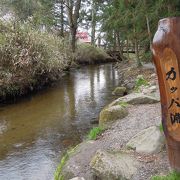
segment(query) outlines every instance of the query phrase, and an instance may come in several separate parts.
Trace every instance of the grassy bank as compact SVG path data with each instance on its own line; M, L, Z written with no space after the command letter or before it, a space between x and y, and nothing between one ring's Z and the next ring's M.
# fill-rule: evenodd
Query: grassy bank
M93 46L89 44L79 44L77 48L76 57L76 63L81 64L96 64L105 62L109 62L114 61L103 49L96 47Z
M79 45L77 52L74 59L70 50L69 52L69 47L68 43L65 39L61 38L49 33L42 33L42 32L33 30L29 25L11 24L5 24L0 21L0 103L8 99L13 99L19 96L24 95L32 91L38 90L51 83L58 80L62 77L63 71L69 69L72 63L72 59L76 61L75 63L83 63L83 62L91 64L95 63L95 60L101 59L107 62L107 55L103 50L95 48L89 45ZM84 56L80 56L81 53Z
M54 174L54 180L63 180L65 179L63 174L62 172L64 167L66 163L73 154L76 153L77 150L80 145L79 143L79 145L75 146L77 147L71 148L68 150L66 152L62 157L58 166ZM95 140L99 137L98 136L102 134L103 131L104 133L104 129L103 129L99 127L95 127L93 128L89 131L89 132L87 136L87 141L91 140Z
M170 172L167 176L154 176L150 179L153 180L179 180L180 178L180 173L173 171L174 172Z
M78 147L78 145L75 147L70 149L63 155L59 164L54 174L54 180L64 180L64 177L62 173L63 168L66 163L71 155L75 152Z

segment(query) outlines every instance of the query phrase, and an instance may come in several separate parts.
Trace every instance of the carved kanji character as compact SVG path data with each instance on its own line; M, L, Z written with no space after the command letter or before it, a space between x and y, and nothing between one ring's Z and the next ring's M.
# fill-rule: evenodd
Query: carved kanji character
M179 98L176 99L176 100L173 99L171 100L171 103L168 109L170 109L173 106L173 104L176 104L177 107L180 107L180 103L178 101L179 101ZM178 101L175 101L178 100Z
M174 70L174 66L173 68L172 66L170 71L166 73L166 80L170 80L168 79L175 80L176 78L176 71Z
M177 90L177 87L173 87L170 89L172 94L173 93Z

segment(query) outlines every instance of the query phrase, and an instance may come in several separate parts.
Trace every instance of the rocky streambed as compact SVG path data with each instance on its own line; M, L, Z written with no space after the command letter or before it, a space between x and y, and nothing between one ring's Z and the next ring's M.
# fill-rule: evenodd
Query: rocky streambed
M138 93L132 93L114 101L107 106L101 111L99 121L100 126L106 129L96 140L89 140L85 141L75 148L64 165L59 175L65 179L74 179L97 180L95 179L104 180L114 180L118 179L141 180L150 179L156 175L166 175L170 169L165 145L165 138L161 128L161 111L159 99L159 92L157 82L156 74L151 74L149 86L145 87L145 86L140 87Z

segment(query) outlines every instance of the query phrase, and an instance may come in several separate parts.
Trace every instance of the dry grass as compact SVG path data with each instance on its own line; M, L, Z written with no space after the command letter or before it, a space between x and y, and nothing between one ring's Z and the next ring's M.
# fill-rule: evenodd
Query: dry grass
M61 76L61 72L69 66L71 58L68 53L66 43L64 40L47 33L42 33L38 31L31 29L28 25L26 26L7 24L0 23L0 80L0 99L5 99L9 96L18 96L24 94L30 90L40 87L49 82L57 80Z
M103 49L95 47L89 44L81 43L83 44L79 44L78 47L76 54L76 62L80 64L94 64L104 62L109 62L113 60L109 57L109 56Z

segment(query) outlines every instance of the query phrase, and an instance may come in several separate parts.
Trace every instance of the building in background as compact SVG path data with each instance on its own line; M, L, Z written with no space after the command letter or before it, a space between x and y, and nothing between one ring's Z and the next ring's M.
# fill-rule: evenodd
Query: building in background
M79 43L86 43L90 44L91 43L91 39L88 33L89 32L82 32L78 31L76 35L77 41Z

